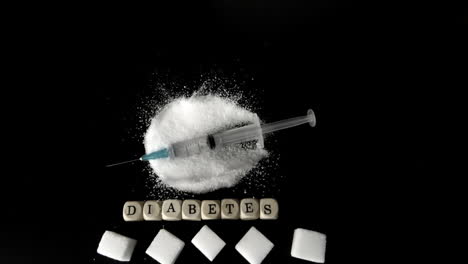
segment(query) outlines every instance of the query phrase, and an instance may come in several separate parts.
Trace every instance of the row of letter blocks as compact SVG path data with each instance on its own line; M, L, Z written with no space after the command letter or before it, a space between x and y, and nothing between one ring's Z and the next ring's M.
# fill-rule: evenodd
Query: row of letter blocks
M210 200L166 200L162 201L156 200L152 200L144 202L140 201L129 201L124 204L123 211L123 217L125 221L162 221L160 220L170 221L189 220L189 221L212 220L220 219L235 220L239 219L244 220L251 220L262 219L266 220L277 219L279 210L278 203L275 199L269 198L258 199L250 198L240 200L234 199Z

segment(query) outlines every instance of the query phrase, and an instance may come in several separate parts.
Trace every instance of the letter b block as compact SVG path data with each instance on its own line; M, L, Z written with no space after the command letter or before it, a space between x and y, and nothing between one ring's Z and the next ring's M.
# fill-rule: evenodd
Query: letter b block
M200 221L201 219L201 208L200 201L198 200L184 200L182 204L182 219L185 220L196 221Z
M123 211L123 217L125 221L142 221L143 219L143 202L137 201L128 201L124 204Z

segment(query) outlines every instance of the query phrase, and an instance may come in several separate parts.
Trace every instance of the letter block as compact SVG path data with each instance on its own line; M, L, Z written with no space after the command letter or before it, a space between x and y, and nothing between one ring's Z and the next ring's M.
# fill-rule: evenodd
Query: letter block
M122 214L123 212L123 219L126 221L142 221L143 219L143 215L142 211L143 207L143 202L139 201L128 201L124 204Z
M278 203L275 199L271 198L264 198L260 200L260 219L267 220L271 220L278 219L278 215L279 209Z
M144 203L143 210L143 216L144 220L149 221L158 221L162 220L162 216L161 211L162 202L158 200L149 200Z
M247 199L242 199L240 205L240 216L241 220L255 220L259 218L260 211L259 208L259 203L258 199L250 198L245 198Z
M162 209L162 219L168 221L178 221L182 219L182 201L180 200L176 200L172 199L170 200L166 200L163 202Z
M221 202L221 218L223 219L236 220L240 218L239 201L236 199L223 199Z
M200 221L201 219L201 202L198 200L184 200L182 204L182 218L183 220L196 221Z
M201 204L201 218L204 220L209 220L220 219L221 215L220 201L218 200L203 200Z

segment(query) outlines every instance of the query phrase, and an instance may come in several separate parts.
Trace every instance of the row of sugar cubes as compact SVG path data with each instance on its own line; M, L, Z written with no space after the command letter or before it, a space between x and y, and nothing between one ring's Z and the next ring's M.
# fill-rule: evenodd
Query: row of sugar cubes
M279 210L278 203L275 199L269 198L257 199L251 198L247 198L240 201L236 199L208 200L166 200L162 201L154 200L144 202L140 201L129 201L124 204L123 211L123 217L125 221L159 221L161 220L172 221L186 220L193 221L223 219L238 220L236 219L247 220L265 219L263 220L277 219Z
M297 258L320 263L324 263L325 259L326 235L308 229L297 228L294 233L291 251L291 256ZM154 239L146 250L146 254L157 261L162 264L173 264L177 259L186 244L177 237L165 229L160 229ZM251 227L235 246L235 248L250 264L260 264L274 247L273 243L255 227ZM135 247L137 243L136 239L129 238L111 231L106 231L100 241L97 251L98 253L107 257L121 261L130 261ZM226 244L215 232L205 225L200 230L193 238L191 242L197 249L212 262Z

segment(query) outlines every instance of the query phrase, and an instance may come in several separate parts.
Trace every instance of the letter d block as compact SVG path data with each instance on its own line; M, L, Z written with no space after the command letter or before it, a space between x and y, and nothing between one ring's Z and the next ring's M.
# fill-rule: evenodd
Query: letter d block
M255 220L259 218L260 212L259 207L259 203L258 199L248 198L244 199L242 199L240 205L240 216L241 220Z
M196 221L200 221L201 219L201 205L199 200L184 200L182 204L182 219L185 220Z
M124 204L123 211L123 217L125 221L142 221L143 219L143 202L139 201L128 201Z

